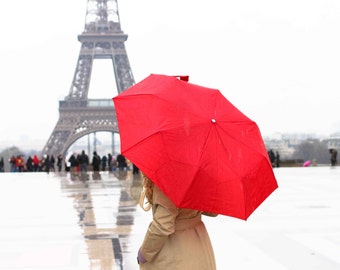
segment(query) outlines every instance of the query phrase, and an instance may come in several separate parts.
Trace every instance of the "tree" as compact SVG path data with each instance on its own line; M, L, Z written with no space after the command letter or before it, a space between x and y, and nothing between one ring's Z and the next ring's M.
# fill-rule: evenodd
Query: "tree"
M293 156L296 159L309 160L313 161L314 160L319 164L328 164L329 162L329 153L328 149L327 144L317 139L308 139L297 146L296 150L294 151Z

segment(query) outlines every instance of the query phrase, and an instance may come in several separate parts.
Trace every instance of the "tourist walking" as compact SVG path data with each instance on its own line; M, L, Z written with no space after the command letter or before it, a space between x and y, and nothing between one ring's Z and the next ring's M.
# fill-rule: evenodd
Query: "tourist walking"
M32 172L34 171L33 160L31 156L29 156L26 161L26 168L27 172Z
M16 158L13 154L9 160L10 166L10 171L12 172L16 172Z
M118 166L119 171L123 171L127 165L126 160L126 159L122 154L118 154L116 159L117 163L117 168Z
M109 172L112 172L112 157L111 153L108 153L108 168Z
M276 151L275 161L277 169L279 166L280 168L280 155L278 151Z
M80 166L80 174L81 180L87 180L88 178L87 172L88 170L89 160L88 156L83 149L81 153L78 157L79 162Z
M37 155L35 154L33 157L33 166L34 172L36 172L40 171L40 161Z
M92 164L91 164L93 168L93 180L100 180L101 176L100 178L100 172L99 174L100 168L100 164L101 160L99 155L98 155L96 151L93 152Z
M87 155L83 149L81 153L78 157L79 162L80 166L80 172L87 172L88 169L89 159Z
M5 158L1 157L0 162L0 172L4 172L4 159Z
M50 156L50 170L54 172L55 172L55 158L53 154Z
M58 172L61 172L62 167L62 163L63 159L61 154L60 153L57 157L57 162Z
M24 172L24 160L22 156L20 155L18 155L16 159L16 170L19 172Z
M48 155L47 154L44 160L44 171L48 174L49 174L51 166L50 160L50 156Z
M268 152L268 154L270 161L272 165L272 167L275 167L275 154L273 150L271 148Z
M72 153L72 154L68 160L70 162L70 166L71 180L76 180L77 177L78 179L78 175L77 168L79 164L76 153Z
M336 166L337 162L337 150L333 148L332 148L328 150L330 151L329 152L331 155L331 160L330 158L331 164L331 166Z
M104 156L102 156L101 161L102 171L105 171L106 170L107 162L107 158L104 154Z

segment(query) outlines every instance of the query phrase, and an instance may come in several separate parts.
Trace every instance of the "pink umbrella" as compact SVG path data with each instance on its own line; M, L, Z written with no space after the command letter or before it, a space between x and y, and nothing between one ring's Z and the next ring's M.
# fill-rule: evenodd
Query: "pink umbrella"
M310 160L306 160L308 161L304 162L303 167L309 167L307 166L311 165L312 162Z

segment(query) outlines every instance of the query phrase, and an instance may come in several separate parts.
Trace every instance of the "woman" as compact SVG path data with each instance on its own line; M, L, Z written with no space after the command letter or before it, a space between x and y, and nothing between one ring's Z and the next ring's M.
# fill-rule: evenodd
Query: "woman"
M150 224L141 247L140 247L137 258L141 269L148 270L150 269L165 270L169 269L174 270L185 270L190 269L201 270L212 270L216 269L215 259L214 254L208 233L201 219L201 215L204 214L211 216L216 216L215 214L203 213L201 211L177 208L172 202L149 178L142 174L143 180L143 192L140 200L140 204L143 209L147 211L152 208L153 220ZM147 205L145 208L144 201L145 197Z

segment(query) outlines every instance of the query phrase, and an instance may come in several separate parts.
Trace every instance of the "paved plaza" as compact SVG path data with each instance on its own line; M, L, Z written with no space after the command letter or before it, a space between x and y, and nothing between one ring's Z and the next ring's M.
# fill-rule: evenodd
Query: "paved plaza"
M100 180L93 180L91 173L88 181L71 180L69 174L47 173L0 173L0 269L51 270L123 269L128 270L138 269L136 254L151 218L151 212L144 212L137 204L139 199L141 179L130 172L114 173L102 172ZM204 222L208 230L214 248L218 270L230 269L313 270L340 270L340 167L311 167L307 168L283 168L273 169L280 187L245 221L223 216L214 218L204 217Z

